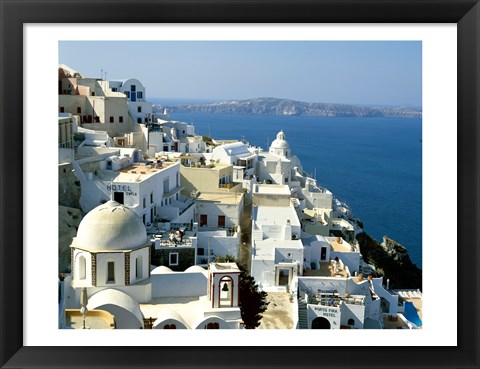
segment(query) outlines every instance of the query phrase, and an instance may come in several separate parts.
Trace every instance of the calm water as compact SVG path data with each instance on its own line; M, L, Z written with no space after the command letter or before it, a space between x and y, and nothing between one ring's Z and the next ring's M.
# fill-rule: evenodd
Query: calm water
M197 134L211 136L217 139L245 139L251 144L267 150L270 142L274 140L279 130L283 130L292 150L292 154L298 156L306 172L316 176L318 182L333 192L335 196L349 205L354 215L363 221L365 231L380 242L385 234L404 245L409 251L412 261L421 267L422 263L422 192L422 142L422 130L421 119L389 118L337 118L282 116L207 114L198 113L173 113L171 119L195 124Z

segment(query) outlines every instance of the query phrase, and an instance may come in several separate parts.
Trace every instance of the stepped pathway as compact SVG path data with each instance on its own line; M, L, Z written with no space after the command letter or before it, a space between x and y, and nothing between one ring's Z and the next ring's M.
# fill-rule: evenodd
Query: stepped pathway
M298 316L299 314L298 327L300 329L308 329L307 310L307 305L306 301L302 298L301 297L298 301Z

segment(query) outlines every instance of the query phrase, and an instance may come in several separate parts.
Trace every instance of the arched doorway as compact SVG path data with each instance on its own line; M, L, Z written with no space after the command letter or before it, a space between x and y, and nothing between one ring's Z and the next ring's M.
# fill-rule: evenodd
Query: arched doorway
M331 329L331 325L327 318L321 317L316 317L312 322L311 330L312 329Z

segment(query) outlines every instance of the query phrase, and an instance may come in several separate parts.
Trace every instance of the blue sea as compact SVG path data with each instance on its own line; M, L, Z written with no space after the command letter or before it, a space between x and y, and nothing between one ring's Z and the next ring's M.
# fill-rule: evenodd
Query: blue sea
M384 117L366 118L356 118L253 115L212 114L200 113L171 113L170 119L194 124L197 134L211 136L216 139L234 139L245 140L266 150L280 129L284 131L293 153L299 158L305 171L316 177L318 183L329 189L336 197L349 205L353 215L363 221L365 231L381 243L384 234L407 247L413 263L422 268L422 119Z

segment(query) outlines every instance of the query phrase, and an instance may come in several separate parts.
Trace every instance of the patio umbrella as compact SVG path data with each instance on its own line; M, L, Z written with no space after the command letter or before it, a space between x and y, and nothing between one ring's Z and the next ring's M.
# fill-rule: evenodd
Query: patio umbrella
M86 287L83 287L81 291L80 299L81 309L80 308L83 318L82 330L87 328L85 324L86 322L86 317L88 310L87 308L88 300L87 290Z

